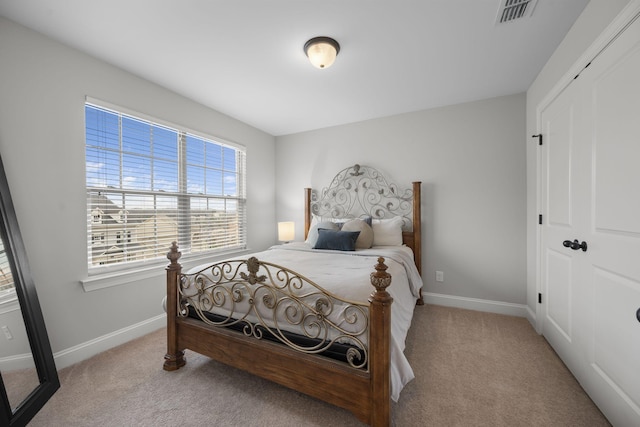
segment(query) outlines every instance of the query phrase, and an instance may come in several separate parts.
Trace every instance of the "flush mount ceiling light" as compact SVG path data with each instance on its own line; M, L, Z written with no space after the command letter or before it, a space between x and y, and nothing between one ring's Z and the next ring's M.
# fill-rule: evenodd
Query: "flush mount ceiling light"
M316 68L323 69L331 66L340 50L340 46L336 40L328 37L314 37L306 42L304 46L304 51L310 61Z

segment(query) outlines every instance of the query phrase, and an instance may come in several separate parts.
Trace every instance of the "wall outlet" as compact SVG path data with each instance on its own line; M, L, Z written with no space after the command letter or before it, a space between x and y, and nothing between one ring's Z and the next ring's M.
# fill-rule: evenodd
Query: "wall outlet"
M4 325L6 326L2 326L1 328L5 335L8 341L9 340L13 339L13 337L10 330L9 330L8 326Z
M444 275L443 271L436 271L436 282L444 282Z

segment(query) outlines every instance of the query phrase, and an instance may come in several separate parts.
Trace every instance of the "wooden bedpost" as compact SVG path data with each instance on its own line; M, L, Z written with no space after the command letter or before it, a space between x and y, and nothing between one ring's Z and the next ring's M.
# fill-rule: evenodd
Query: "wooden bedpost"
M177 242L174 241L167 256L170 262L166 269L167 273L166 292L167 335L167 352L163 359L165 359L163 369L169 371L176 370L185 365L184 351L178 347L177 325L176 321L178 313L178 276L181 271L181 265L177 262L181 255L178 249Z
M388 267L384 263L384 258L379 257L375 268L376 272L370 274L371 283L376 289L369 298L370 306L370 330L376 330L376 334L370 334L370 340L369 347L370 355L371 388L370 392L371 398L371 426L378 427L391 425L390 396L390 347L391 325L391 307L393 299L385 289L391 284L391 276L386 271Z
M422 260L421 227L422 220L421 217L421 181L412 182L413 188L413 216L412 220L413 224L414 244L414 248L413 249L416 266L420 275L422 276ZM417 301L417 305L424 305L424 302L422 292L422 286L420 289L420 295Z
M306 188L304 189L305 193L305 220L304 237L305 241L307 238L311 223L311 205L310 207L311 201L311 188Z

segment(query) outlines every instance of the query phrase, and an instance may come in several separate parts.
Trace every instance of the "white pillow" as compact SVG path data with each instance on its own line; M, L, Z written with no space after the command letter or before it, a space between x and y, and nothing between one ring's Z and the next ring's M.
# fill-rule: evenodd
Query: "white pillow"
M398 216L390 219L375 219L372 221L373 237L373 246L400 246L403 244L402 233L402 217Z
M361 219L353 219L344 223L341 229L343 231L359 231L360 233L356 241L356 249L367 249L371 247L373 243L374 237L374 233L372 227L363 220Z

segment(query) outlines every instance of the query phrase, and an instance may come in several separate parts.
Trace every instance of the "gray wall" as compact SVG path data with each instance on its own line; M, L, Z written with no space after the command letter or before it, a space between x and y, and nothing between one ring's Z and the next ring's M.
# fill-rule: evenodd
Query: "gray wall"
M378 168L398 185L409 185L413 181L423 181L423 277L426 292L437 294L437 302L464 305L478 299L490 304L476 307L491 310L494 302L520 305L523 309L526 299L525 218L526 189L525 180L525 94L508 96L395 116L280 137L276 138L276 212L278 221L291 220L296 222L297 240L303 240L303 188L307 186L318 189L328 185L335 172L357 163ZM444 283L435 282L435 270L444 271Z
M249 244L252 249L264 249L275 242L275 141L274 137L135 76L49 39L0 17L0 152L4 163L27 253L54 352L65 352L58 357L59 367L75 360L71 353L77 352L80 358L145 332L142 326L136 330L135 326L162 316L161 301L165 293L163 261L151 278L87 293L79 282L87 277L85 169L84 146L84 101L86 95L199 131L245 145L248 153L248 226Z
M527 135L533 135L539 133L536 110L538 106L545 97L561 80L581 56L631 0L591 0L535 80L527 91L526 122ZM527 145L526 155L527 163L527 304L530 311L535 314L537 304L536 265L538 207L537 202L537 151L536 144L530 141ZM566 78L571 79L572 75Z

